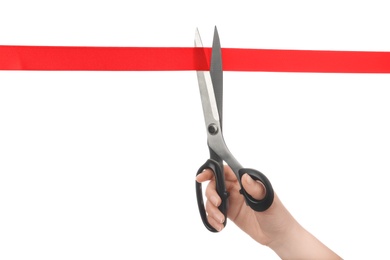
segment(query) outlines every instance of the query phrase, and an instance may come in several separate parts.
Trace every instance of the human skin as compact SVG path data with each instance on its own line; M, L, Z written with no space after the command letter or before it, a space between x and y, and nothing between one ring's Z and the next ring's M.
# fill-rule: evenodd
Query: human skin
M260 244L270 248L282 259L324 259L328 260L343 259L325 245L303 227L297 221L290 213L280 200L276 193L274 199L273 204L265 212L256 212L246 205L244 198L239 192L240 186L235 175L229 166L224 166L226 188L229 193L229 197L227 217L242 230ZM214 174L210 169L206 169L195 178L200 183L209 181L205 191L206 201L205 206L208 217L208 223L220 232L224 227L223 223L225 219L223 213L219 211L218 207L221 203L221 199L218 195L215 187ZM242 184L245 190L254 198L259 200L265 197L266 192L264 187L261 183L254 180L247 174L244 174L242 178Z

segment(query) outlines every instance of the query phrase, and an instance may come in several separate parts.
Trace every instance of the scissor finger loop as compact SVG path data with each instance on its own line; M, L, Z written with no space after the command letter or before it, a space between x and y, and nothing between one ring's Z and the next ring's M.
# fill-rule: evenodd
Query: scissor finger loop
M218 208L224 216L224 226L226 225L227 217L227 209L228 197L229 195L227 191L226 191L224 174L223 169L223 165L216 161L212 159L208 159L198 170L197 175L201 173L206 169L210 169L214 175L215 185L218 195L221 199L221 202ZM207 215L204 205L202 184L197 182L196 183L196 188L197 200L199 211L201 215L202 220L207 229L212 232L219 232L213 227L212 227L208 220Z

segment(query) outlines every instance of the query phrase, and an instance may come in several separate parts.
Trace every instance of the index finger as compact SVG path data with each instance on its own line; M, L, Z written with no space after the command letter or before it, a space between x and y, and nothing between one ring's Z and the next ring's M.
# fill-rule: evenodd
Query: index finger
M204 171L196 176L196 181L200 183L211 180L213 177L214 179L214 174L212 170L207 168Z

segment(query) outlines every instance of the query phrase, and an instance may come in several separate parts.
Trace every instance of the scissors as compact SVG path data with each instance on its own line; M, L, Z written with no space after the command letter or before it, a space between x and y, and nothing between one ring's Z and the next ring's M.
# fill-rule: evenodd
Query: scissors
M197 71L197 76L204 116L207 135L207 141L210 157L198 170L197 175L201 173L206 169L211 169L214 175L216 184L216 190L222 201L218 209L225 215L224 227L226 224L228 205L228 193L225 186L224 167L224 162L232 169L241 187L240 192L244 198L247 205L257 212L261 212L266 210L272 205L274 198L274 192L271 183L265 175L254 169L242 167L240 164L229 150L224 140L222 132L222 118L223 86L222 52L217 28L215 26L211 54L210 67L210 71ZM266 194L264 198L260 200L254 198L246 192L242 185L241 178L246 173L253 179L261 182L264 186L266 190ZM199 211L204 225L210 232L219 232L209 224L203 199L202 184L196 181L196 192ZM197 28L195 36L195 47L204 48ZM206 59L206 54L201 58Z

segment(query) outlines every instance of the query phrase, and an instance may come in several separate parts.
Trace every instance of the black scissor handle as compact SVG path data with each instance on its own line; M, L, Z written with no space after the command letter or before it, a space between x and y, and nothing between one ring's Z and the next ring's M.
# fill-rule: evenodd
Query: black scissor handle
M224 214L225 218L223 225L226 226L227 215L228 201L228 192L226 191L225 180L224 174L222 166L216 160L208 159L205 164L200 167L197 173L197 175L201 173L206 169L211 169L214 173L216 184L216 190L222 201L218 209ZM196 181L196 191L198 206L202 221L207 229L212 232L219 232L210 225L207 219L207 214L205 208L203 199L202 184Z
M260 172L254 169L246 168L244 168L240 169L238 173L241 181L243 175L246 173L253 179L262 182L265 187L266 191L266 193L265 197L261 200L254 199L252 196L247 193L241 183L241 188L240 192L245 198L246 204L252 208L254 210L260 212L267 210L272 204L274 199L274 191L272 186L270 182L266 176Z

